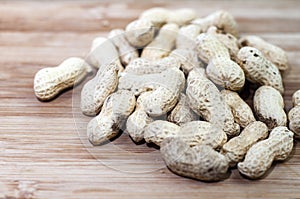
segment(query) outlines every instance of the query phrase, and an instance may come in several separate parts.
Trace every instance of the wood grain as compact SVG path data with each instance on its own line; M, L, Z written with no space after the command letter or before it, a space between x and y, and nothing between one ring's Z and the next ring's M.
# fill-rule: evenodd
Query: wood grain
M297 141L291 159L276 165L266 177L255 182L244 178L234 169L229 179L215 183L206 183L176 176L164 166L157 150L144 144L134 145L125 133L111 144L95 148L91 147L86 141L84 128L89 118L81 117L78 108L78 94L80 86L73 91L65 92L58 98L48 103L39 102L35 97L32 89L34 74L44 66L55 65L70 56L85 56L94 37L107 34L110 29L122 27L135 18L145 9L155 6L163 6L168 8L191 7L199 12L200 17L219 9L226 9L235 16L242 34L256 34L286 50L288 54L291 70L284 74L286 110L291 108L291 94L300 87L300 46L300 16L299 12L300 2L295 0L253 1L169 1L127 1L123 3L116 1L6 1L0 1L0 179L0 198L141 198L300 198L300 147Z

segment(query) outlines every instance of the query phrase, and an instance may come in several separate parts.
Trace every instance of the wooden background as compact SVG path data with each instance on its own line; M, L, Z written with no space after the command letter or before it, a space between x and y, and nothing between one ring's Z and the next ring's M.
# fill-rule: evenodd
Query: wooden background
M74 96L70 90L49 103L41 103L35 98L32 87L34 74L44 66L55 65L70 56L85 56L89 50L91 42L95 36L106 36L108 31L113 28L124 28L127 23L134 19L145 9L154 6L164 6L170 8L191 7L198 11L199 16L204 16L218 9L226 9L235 16L242 34L256 34L286 50L288 54L291 70L284 74L286 110L291 108L291 94L300 87L300 1L285 0L263 1L152 1L127 1L123 3L116 1L6 1L0 1L0 168L0 198L157 198L300 198L300 145L296 142L292 157L288 161L276 165L266 177L257 181L246 180L234 169L229 179L215 183L206 183L176 176L165 168L156 150L145 145L135 145L125 134L112 145L92 149L85 140L84 126L87 119L82 117L75 105L79 87L75 89Z

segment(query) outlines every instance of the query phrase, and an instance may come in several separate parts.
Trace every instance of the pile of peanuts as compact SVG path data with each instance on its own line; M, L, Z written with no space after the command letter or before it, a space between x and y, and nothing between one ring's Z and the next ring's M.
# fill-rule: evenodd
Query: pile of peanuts
M236 22L231 14L223 10L215 12L203 18L198 18L196 12L191 9L168 10L164 8L152 8L143 12L138 19L127 25L125 30L119 29L111 30L107 38L99 37L94 40L89 54L86 60L74 57L66 60L58 66L42 69L36 73L34 81L34 91L39 100L48 101L54 98L65 89L70 88L79 83L92 71L92 66L98 70L95 76L84 85L81 92L81 110L84 115L93 116L87 126L87 137L93 145L101 145L118 135L123 128L135 143L141 142L152 143L160 147L162 157L169 169L179 175L205 181L218 181L228 177L229 168L237 168L243 176L253 179L261 178L275 161L285 160L290 154L293 148L294 137L300 136L300 89L293 96L294 106L287 115L284 110L284 101L282 96L284 89L281 73L288 68L287 54L280 48L271 44L257 36L239 36ZM240 93L247 88L245 84L253 84L257 85L253 100L253 109L241 98ZM286 127L289 118L289 129ZM162 119L165 115L167 120Z

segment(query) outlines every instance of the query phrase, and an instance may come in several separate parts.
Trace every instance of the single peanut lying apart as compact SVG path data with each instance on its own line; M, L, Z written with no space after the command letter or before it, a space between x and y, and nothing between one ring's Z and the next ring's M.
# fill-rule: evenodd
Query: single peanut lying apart
M252 146L247 153L243 162L238 163L238 170L244 175L250 178L258 178L264 175L271 166L273 161L285 160L291 152L293 147L293 133L287 129L287 127L280 126L273 129L268 139L260 141Z
M37 72L34 78L34 91L36 96L39 100L46 101L50 100L57 96L61 92L66 89L73 87L77 83L84 79L88 73L92 71L91 67L81 58L72 57L66 60L57 67L52 67L44 68Z
M300 136L300 90L299 90L294 93L292 99L293 97L293 103L294 107L290 110L288 114L289 124L289 128L294 132L296 137L299 138Z
M227 175L228 168L229 166L226 157L219 153L209 146L205 145L197 145L191 148L188 143L184 142L181 138L166 138L162 143L160 149L162 157L166 164L169 169L175 173L179 175L200 180L207 181L216 181L224 179Z

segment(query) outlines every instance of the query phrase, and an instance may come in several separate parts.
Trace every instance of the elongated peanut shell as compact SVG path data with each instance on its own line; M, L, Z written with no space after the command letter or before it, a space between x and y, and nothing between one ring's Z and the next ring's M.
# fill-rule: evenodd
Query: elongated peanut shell
M235 122L239 124L242 128L244 128L256 120L252 111L248 104L235 92L227 90L222 90L221 93L223 96L226 102L229 106L231 110L234 117Z
M273 129L268 139L259 142L255 144L251 147L247 153L243 162L238 163L238 168L239 172L248 177L254 179L258 178L264 175L271 166L273 161L280 160L284 160L288 157L292 150L293 146L293 132L290 131L285 127L280 126Z
M270 61L275 65L277 66L279 70L286 70L288 67L288 60L286 52L282 49L281 48L270 43L257 36L251 35L243 37L239 40L241 46L250 46L255 48L262 52L263 55Z
M227 175L228 163L225 157L221 154L217 152L209 146L205 145L198 145L194 147L190 147L188 143L184 142L181 138L167 138L162 142L160 150L164 161L169 169L176 174L183 176L192 178L204 181L216 181L224 179Z
M255 48L251 47L244 47L240 49L240 50L237 57L241 66L243 69L245 73L246 77L250 82L255 83L262 85L272 86L276 89L281 93L285 92L284 91L281 74L280 73L277 67L265 58L261 52Z
M281 95L277 90L272 87L268 86L262 86L256 90L253 101L255 113L259 120L263 122L268 126L269 130L271 130L276 127L279 126L286 126L287 121L287 117L284 111L284 103L283 99Z
M256 121L251 123L242 131L240 135L231 139L226 143L223 146L221 152L226 156L229 161L230 166L235 166L238 162L242 161L247 152L251 146L261 140L265 139L268 135L268 130L267 126L263 123L259 121Z
M56 67L52 67L44 68L37 72L34 78L34 91L36 96L39 100L46 101L50 100L57 96L61 92L66 89L73 87L77 83L84 79L88 73L92 71L91 67L84 60L80 58L73 57L66 60Z

